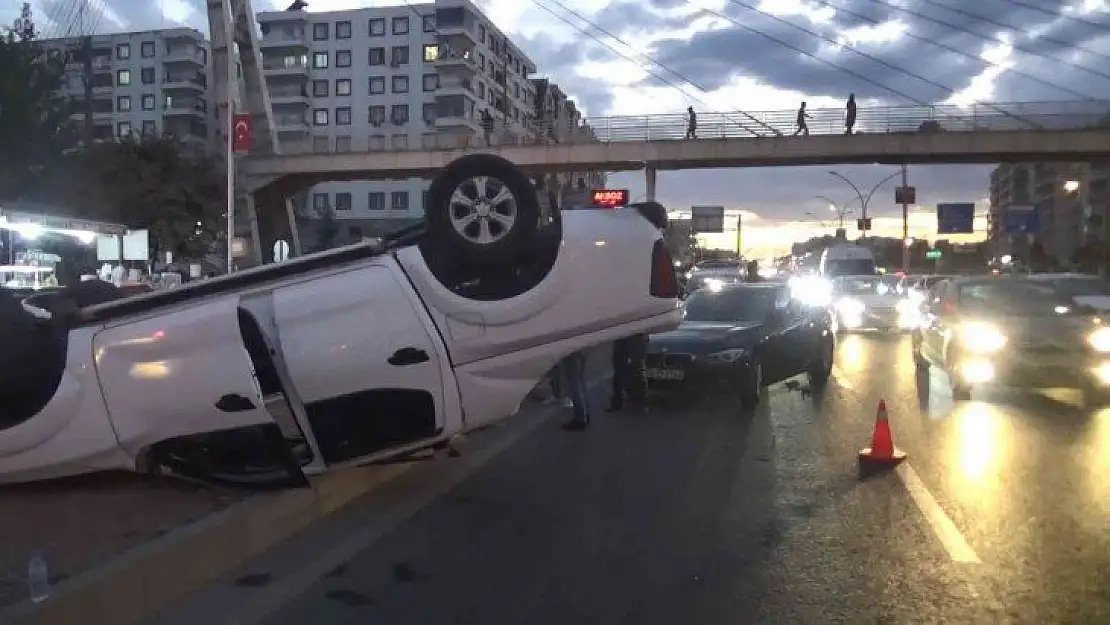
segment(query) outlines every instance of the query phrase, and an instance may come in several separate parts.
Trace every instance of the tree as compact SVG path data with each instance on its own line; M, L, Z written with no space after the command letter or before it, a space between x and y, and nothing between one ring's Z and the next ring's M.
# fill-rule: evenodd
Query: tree
M64 149L71 146L73 136L69 102L58 93L65 83L65 59L60 53L43 48L35 40L29 5L24 5L23 16L0 42L0 125L0 198L11 199L20 198L48 184L47 171L60 157Z
M85 217L124 224L133 229L149 229L153 247L159 252L170 251L177 257L196 258L209 252L215 242L222 240L226 210L226 184L223 172L207 158L190 154L179 141L171 137L124 137L117 142L98 143L70 156L65 171L58 176L68 179L66 203L81 211Z

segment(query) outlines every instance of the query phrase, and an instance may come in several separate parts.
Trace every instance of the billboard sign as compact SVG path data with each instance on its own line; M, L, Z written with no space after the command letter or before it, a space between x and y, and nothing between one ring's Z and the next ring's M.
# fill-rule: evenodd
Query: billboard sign
M974 232L974 221L975 203L939 203L937 207L937 234L969 234Z
M630 195L628 189L594 189L591 194L591 202L595 207L602 208L613 208L621 206L626 206L629 202Z
M691 210L691 222L692 230L696 233L720 233L724 231L724 206L693 206Z
M1039 212L1035 206L1029 205L1012 205L1003 209L1002 222L1002 231L1007 234L1034 234L1040 232L1041 227Z

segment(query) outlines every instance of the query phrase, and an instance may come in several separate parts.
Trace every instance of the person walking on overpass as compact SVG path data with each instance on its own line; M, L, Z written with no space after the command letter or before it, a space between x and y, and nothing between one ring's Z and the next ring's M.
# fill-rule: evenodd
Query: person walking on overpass
M692 105L687 108L687 117L688 125L685 137L688 140L697 138L696 134L697 128L697 116Z
M854 93L849 95L846 105L846 135L852 135L854 131L854 127L857 115L857 107L854 95Z
M796 129L793 136L797 136L800 132L805 136L809 136L807 121L810 117L806 110L807 103L803 101L798 110L796 120Z

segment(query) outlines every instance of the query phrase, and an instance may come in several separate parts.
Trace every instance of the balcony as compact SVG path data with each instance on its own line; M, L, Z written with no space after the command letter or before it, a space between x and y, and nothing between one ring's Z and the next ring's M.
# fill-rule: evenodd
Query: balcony
M162 109L166 117L197 117L203 119L207 114L204 104L197 100L187 99L167 102Z
M192 65L201 68L206 67L206 52L201 48L191 45L176 45L168 48L162 58L163 63L170 65Z
M264 59L262 69L268 77L296 77L308 79L309 69L307 59L303 58L295 62L291 62L288 57L276 59Z
M471 48L453 46L448 43L439 43L435 64L436 70L473 75L479 71Z
M185 91L193 93L205 93L207 80L204 75L198 74L167 74L163 76L162 85L162 89L168 91Z
M303 114L274 114L274 121L275 128L278 133L305 133L309 132L310 128L307 115Z
M308 46L308 39L305 31L293 32L288 32L281 30L268 32L259 40L259 48L265 50L293 50L300 51L307 50Z
M292 86L270 87L269 92L270 106L294 105L307 107L310 103L310 99L306 90L297 84Z

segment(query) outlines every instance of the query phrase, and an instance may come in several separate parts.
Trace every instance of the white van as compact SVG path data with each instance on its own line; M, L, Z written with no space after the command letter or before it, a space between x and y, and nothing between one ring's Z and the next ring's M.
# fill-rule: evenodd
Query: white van
M838 244L826 248L822 253L819 268L819 272L823 277L830 278L845 276L874 275L876 271L876 264L871 250L854 244Z

